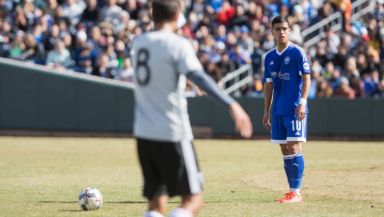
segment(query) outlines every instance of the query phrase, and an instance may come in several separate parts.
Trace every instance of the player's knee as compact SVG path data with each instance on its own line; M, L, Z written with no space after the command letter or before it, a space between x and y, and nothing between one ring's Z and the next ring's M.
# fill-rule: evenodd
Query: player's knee
M288 153L291 154L296 154L301 152L301 148L300 143L294 143L292 144L288 144L287 149Z

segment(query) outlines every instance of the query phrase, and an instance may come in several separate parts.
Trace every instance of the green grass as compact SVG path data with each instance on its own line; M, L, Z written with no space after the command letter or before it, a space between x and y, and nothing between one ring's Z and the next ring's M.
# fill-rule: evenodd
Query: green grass
M292 217L302 216L315 217L325 216L336 217L384 216L384 142L318 142L310 141L304 145L304 151L306 166L303 188L304 202L299 204L279 204L272 202L288 189L278 147L266 141L218 140L196 140L195 144L205 180L204 189L206 205L199 216L206 217ZM137 161L134 139L66 138L50 138L0 137L0 217L28 216L67 217L80 216L141 217L146 205L141 195L141 175ZM104 205L100 210L84 212L79 209L76 198L81 189L88 186L97 187L104 195ZM173 199L169 204L170 208L176 207L178 199Z

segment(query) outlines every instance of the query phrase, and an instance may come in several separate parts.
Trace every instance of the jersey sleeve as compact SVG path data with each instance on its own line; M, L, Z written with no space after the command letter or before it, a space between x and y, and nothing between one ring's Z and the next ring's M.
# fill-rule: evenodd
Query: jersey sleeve
M189 73L191 71L199 71L203 70L203 68L200 62L197 57L195 52L190 42L186 40L182 40L178 49L177 55L175 56L176 60L176 64L178 72L185 75Z
M302 49L299 49L298 62L298 72L300 76L304 74L309 74L311 73L310 69L310 65L306 55Z
M263 59L264 59L263 62L264 71L263 76L263 83L270 82L272 82L272 80L269 64L267 64L267 59L268 59L266 55L265 55Z

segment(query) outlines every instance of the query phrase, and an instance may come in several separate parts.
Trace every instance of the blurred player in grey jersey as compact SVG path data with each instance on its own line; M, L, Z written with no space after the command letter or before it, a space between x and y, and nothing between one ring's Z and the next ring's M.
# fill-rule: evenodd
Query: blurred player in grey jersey
M152 5L152 17L155 24L155 31L149 32L136 37L133 42L133 63L135 70L135 111L134 134L137 139L137 149L144 179L144 187L143 194L149 201L149 207L143 216L148 217L161 217L165 214L168 197L181 196L181 205L170 213L169 217L189 217L196 216L203 204L202 189L202 176L200 172L192 143L193 137L187 110L187 103L184 93L188 78L211 96L228 107L238 132L245 138L249 138L252 133L252 125L248 116L238 103L219 89L216 84L204 71L189 41L175 34L178 20L182 10L181 0L153 0Z

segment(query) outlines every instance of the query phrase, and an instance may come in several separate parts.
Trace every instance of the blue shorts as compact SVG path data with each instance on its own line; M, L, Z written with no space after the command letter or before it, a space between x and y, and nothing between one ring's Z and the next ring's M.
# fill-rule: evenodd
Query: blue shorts
M271 139L272 143L282 144L286 144L288 140L289 141L293 141L306 142L307 132L307 113L305 117L302 121L298 120L296 116L292 115L282 116L272 116L272 124L271 122L272 128L271 132L272 136Z

